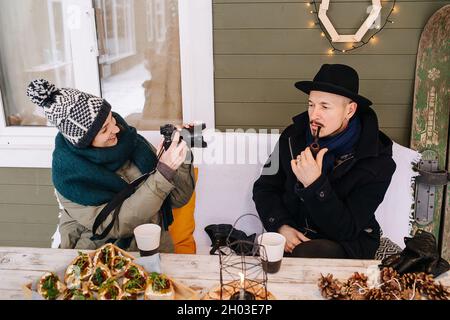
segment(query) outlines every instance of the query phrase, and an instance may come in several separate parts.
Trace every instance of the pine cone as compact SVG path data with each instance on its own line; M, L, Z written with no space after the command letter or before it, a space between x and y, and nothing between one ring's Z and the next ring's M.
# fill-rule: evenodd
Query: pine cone
M369 300L384 300L385 296L385 294L382 289L378 288L374 288L370 289L366 296L366 299Z
M406 273L401 276L400 280L405 290L406 289L412 289L417 283L417 273Z
M341 282L336 279L333 279L333 275L329 273L326 277L321 274L321 278L319 280L318 285L321 290L321 293L324 298L329 299L347 299L347 293L348 295L347 289Z
M347 294L350 300L364 300L369 290L367 282L368 281L368 277L363 273L356 272L346 281L345 286L347 289Z
M420 293L427 297L427 299L432 300L450 300L450 290L449 288L444 286L440 283L436 284L436 283L431 284L427 283L426 284L422 286L419 290Z
M368 277L363 273L356 272L348 279L347 284L349 285L353 285L351 284L357 283L363 286L367 286L367 283Z
M380 273L380 279L381 283L387 282L393 279L394 278L398 279L400 277L397 271L395 270L391 267L386 267L382 269Z

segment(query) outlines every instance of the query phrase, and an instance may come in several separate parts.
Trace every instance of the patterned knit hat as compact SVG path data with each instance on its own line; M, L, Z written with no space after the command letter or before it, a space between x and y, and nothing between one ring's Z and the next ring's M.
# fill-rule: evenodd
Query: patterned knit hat
M49 121L58 128L65 138L77 147L82 148L89 147L106 120L111 110L110 104L104 99L70 88L57 88L47 80L39 79L31 82L27 90L27 94L30 98L32 102L43 108L46 116Z

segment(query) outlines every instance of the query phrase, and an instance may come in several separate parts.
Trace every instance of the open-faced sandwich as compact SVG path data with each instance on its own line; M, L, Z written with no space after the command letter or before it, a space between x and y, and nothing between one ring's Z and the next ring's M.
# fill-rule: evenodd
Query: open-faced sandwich
M119 300L138 300L139 295L138 294L125 292L123 291L121 295L116 299Z
M124 273L123 290L128 293L134 293L138 294L143 292L144 294L147 283L147 278L148 278L146 273L142 267L134 263L130 263L126 269Z
M109 243L96 250L93 260L94 267L95 266L96 266L100 263L108 267L110 267L112 260L116 254L116 249L114 245Z
M175 293L174 288L172 282L168 279L166 275L153 272L149 278L148 285L145 291L144 300L173 300L175 297Z
M99 291L98 292L100 301L101 300L117 300L120 295L122 294L122 290L117 282L114 278L113 278L106 280L100 287Z
M112 260L110 269L113 276L117 277L121 277L125 272L127 268L131 262L131 259L127 257L120 255L116 255Z
M65 291L64 295L63 300L94 300L94 296L90 290L89 291L88 285L87 283L83 283L82 287L79 289L69 289Z
M110 278L111 278L111 274L109 270L105 265L101 264L100 264L95 267L91 276L89 280L89 289L96 291L98 291L100 287L104 282Z
M69 289L79 289L81 286L81 282L88 279L91 276L93 267L91 259L89 255L79 252L79 255L71 263L66 270L64 278L66 284Z
M58 276L51 272L47 272L42 276L37 285L37 290L40 295L44 298L48 300L55 300L62 295L66 288L64 284L59 280Z

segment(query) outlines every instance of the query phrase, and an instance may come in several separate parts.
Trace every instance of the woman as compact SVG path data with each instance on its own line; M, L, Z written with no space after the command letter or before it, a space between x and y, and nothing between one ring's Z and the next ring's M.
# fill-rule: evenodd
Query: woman
M184 206L191 197L195 186L193 169L191 163L184 163L188 152L187 144L180 140L178 131L174 135L172 144L162 155L158 162L157 155L162 150L163 140L156 149L141 136L116 113L111 112L111 106L106 100L74 89L66 88L59 89L47 81L42 79L30 82L27 93L32 102L43 108L47 119L60 130L55 140L52 167L52 177L61 211L59 226L61 237L61 248L95 249L108 242L112 242L124 249L135 250L136 246L133 234L134 227L146 223L155 223L162 226L160 252L173 252L173 245L168 232L168 227L173 221L171 208ZM107 228L113 220L112 213L99 225L94 236L93 227L99 212L133 181L147 173L151 173L121 205L109 232ZM106 237L98 237L104 233Z

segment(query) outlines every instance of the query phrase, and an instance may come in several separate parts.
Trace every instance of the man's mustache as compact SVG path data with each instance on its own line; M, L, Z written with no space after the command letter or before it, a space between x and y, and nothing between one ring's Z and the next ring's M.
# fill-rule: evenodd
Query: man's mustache
M312 125L321 126L319 127L324 127L324 125L318 122L314 121L310 121L310 124Z

